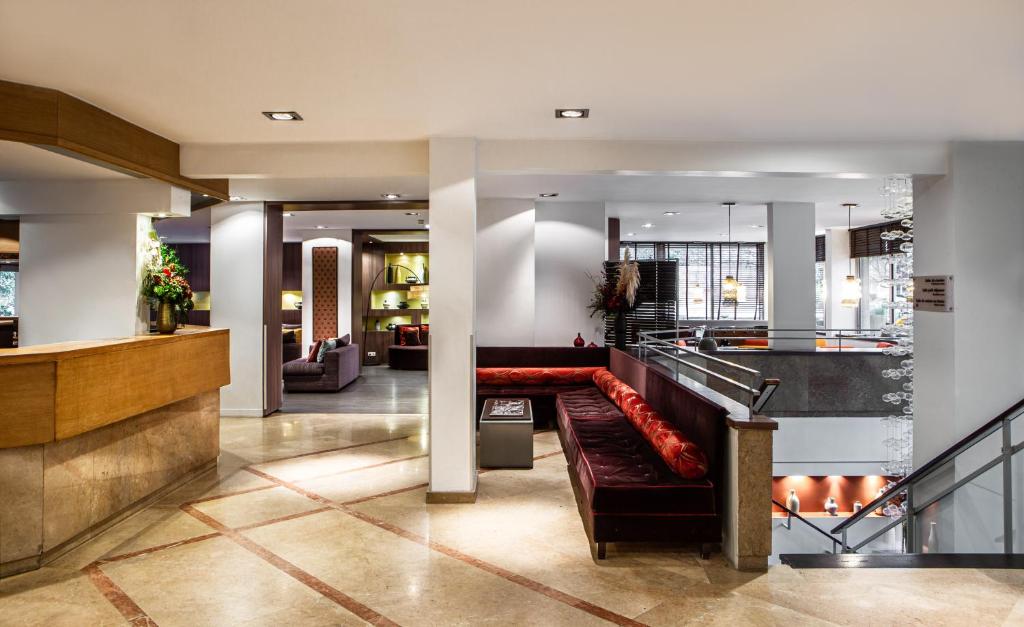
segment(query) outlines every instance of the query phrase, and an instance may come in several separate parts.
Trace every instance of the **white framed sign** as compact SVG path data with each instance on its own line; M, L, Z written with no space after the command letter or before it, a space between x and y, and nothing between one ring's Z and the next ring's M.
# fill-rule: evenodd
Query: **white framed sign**
M928 276L914 276L913 281L914 286L913 305L915 311L953 312L953 275L930 275Z

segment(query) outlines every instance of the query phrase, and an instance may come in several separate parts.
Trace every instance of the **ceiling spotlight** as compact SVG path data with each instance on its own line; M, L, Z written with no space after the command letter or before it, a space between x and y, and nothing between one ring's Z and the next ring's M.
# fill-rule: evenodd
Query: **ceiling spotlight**
M274 121L299 121L303 120L302 116L294 111L263 111L263 115Z
M540 193L539 196L541 198L551 198L558 197L560 193Z
M383 193L380 197L386 200L396 200L400 198L401 198L401 194L395 193Z
M405 212L405 215L408 216L418 216L421 215L417 212Z
M314 227L318 230L323 230L327 228L325 225L317 225Z
M630 237L637 235L633 232L630 232L625 234Z
M761 229L759 228L764 228L764 225L758 224L752 224L751 223L750 228Z
M667 211L663 212L663 215L668 216L673 216L678 215L679 212L673 211Z
M430 225L425 223L424 228L428 230L430 229Z
M246 198L242 196L229 196L229 200L232 201L242 201L246 200Z
M654 227L655 225L652 223L648 223L641 224L642 228L649 229Z
M590 110L587 108L571 108L567 109L555 109L555 117L558 118L577 119L589 117Z
M167 218L169 214L165 213L159 213L155 216L158 218Z
M295 214L291 212L288 212L283 214L284 217L294 217Z

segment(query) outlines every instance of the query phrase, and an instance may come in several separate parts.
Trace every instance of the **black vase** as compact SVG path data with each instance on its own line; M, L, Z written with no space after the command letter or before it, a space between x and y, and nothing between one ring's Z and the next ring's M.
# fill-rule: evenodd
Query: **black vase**
M387 284L391 284L395 283L395 270L393 264L388 264L386 267L385 277L385 281Z
M624 312L620 311L616 313L614 323L614 344L615 348L622 350L626 349L627 333L627 320Z

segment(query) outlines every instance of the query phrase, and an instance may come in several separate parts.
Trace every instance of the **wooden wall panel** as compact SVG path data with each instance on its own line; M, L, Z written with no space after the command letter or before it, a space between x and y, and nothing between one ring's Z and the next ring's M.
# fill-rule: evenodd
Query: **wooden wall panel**
M313 333L312 341L327 338L332 338L338 336L338 249L334 247L314 247L312 251Z
M299 242L287 242L283 244L283 263L282 290L287 291L302 291L302 244Z
M54 440L55 377L56 367L54 362L0 366L0 448L23 446Z
M282 287L283 241L283 211L281 205L267 203L265 207L263 316L265 332L264 344L265 372L264 415L268 415L280 409L283 402L283 381L282 364L283 360L281 295Z

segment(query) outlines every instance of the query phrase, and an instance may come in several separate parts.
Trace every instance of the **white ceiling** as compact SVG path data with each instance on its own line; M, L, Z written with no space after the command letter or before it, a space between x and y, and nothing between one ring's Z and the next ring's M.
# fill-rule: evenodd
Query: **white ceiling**
M354 229L426 229L416 222L420 219L428 220L428 211L419 211L420 216L406 216L405 211L389 210L327 210L323 211L299 211L290 216L286 215L284 219L284 241L300 241L314 237L328 237L337 236L339 232ZM194 210L189 218L176 218L160 220L155 223L155 229L160 236L170 242L179 243L201 243L210 241L210 209ZM416 238L405 238L400 241L420 241ZM316 229L322 225L325 229Z
M29 144L7 141L0 141L0 181L25 180L56 180L123 179L132 177L126 174L82 160L64 155Z
M251 0L40 1L0 2L0 78L62 89L178 142L293 142L402 139L461 134L487 138L631 138L711 140L812 139L1024 139L1024 2L1009 0L962 2L923 0L728 2L689 0L514 2L292 0L286 3ZM259 113L274 109L298 110L306 121L274 124ZM554 107L591 107L590 120L555 120Z

